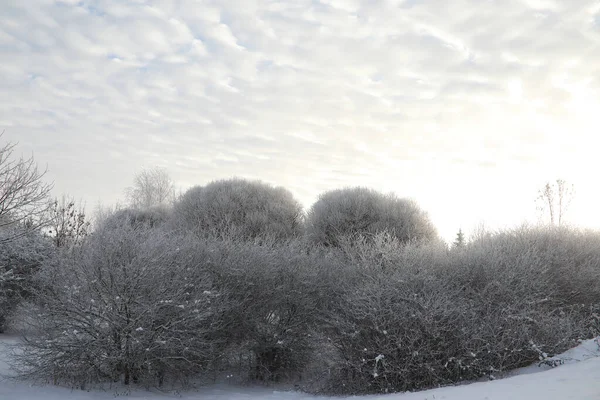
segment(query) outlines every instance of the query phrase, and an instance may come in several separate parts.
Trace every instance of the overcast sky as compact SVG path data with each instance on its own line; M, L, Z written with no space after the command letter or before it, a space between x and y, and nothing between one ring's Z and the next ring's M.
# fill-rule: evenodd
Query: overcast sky
M0 0L0 128L5 130L3 140L19 141L19 151L33 153L40 164L47 166L57 194L68 193L87 202L87 206L116 203L141 167L164 166L181 189L232 176L255 178L287 187L308 207L323 190L360 185L416 199L428 212L446 238L461 228L468 230L483 221L489 228L535 218L536 189L546 180L564 178L576 184L577 196L571 220L600 227L599 139L600 97L600 2L596 0L348 0L118 0L106 1Z

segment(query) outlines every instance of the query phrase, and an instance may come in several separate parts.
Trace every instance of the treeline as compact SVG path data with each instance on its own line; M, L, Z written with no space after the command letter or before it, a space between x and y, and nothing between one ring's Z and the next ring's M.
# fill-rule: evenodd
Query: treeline
M325 393L379 393L422 389L485 377L546 359L600 332L600 233L538 227L488 234L449 249L438 237L427 215L414 202L362 188L336 190L323 194L305 214L289 191L256 181L230 179L192 188L168 206L141 205L104 214L90 230L74 207L55 208L64 221L60 242L56 240L58 230L43 234L20 223L0 231L6 238L1 247L0 294L2 316L24 335L14 366L23 378L83 388L102 381L150 386L181 385L231 375L248 382L292 382L305 391Z

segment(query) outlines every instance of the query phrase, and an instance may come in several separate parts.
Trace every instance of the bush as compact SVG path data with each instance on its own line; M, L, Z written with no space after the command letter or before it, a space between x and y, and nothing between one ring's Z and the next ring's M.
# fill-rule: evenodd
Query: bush
M126 219L122 219L121 228L111 225L93 233L81 247L62 255L58 265L41 271L36 277L39 289L29 307L23 308L26 338L17 361L21 376L81 387L91 383L105 381L139 382L151 386L201 377L208 372L228 371L235 368L249 380L278 381L298 378L306 368L315 351L313 336L317 329L317 316L330 295L327 290L333 286L332 260L310 251L301 241L262 241L258 243L227 238L197 238L173 236L160 229L132 224Z
M32 289L32 278L44 262L50 262L54 254L51 242L38 233L16 227L0 230L0 333L6 329L7 322L19 303L30 296ZM10 237L11 240L3 242L1 237Z
M252 381L293 381L306 390L335 394L392 392L427 388L485 377L545 360L585 339L600 334L600 234L566 229L520 229L481 236L462 247L451 250L436 240L407 242L390 232L339 237L335 246L315 246L309 242L272 236L246 240L218 229L198 235L181 236L166 230L166 225L128 217L112 217L77 248L61 253L56 266L46 262L33 283L34 293L23 320L29 328L17 363L23 375L46 381L82 386L92 382L118 380L159 386L165 382L183 382L211 374L236 372Z
M272 237L280 240L300 236L302 228L302 207L293 197L291 193L282 187L274 187L259 181L251 181L240 179L225 180L215 181L203 187L198 186L188 190L174 206L174 222L176 227L193 232L201 237L212 236L233 237L245 240Z
M412 200L400 199L391 194L385 195L369 189L358 187L331 191L321 195L316 203L312 206L307 215L306 226L307 236L311 242L327 246L339 246L344 237L353 236L372 236L381 232L387 232L401 242L431 240L437 237L436 230L426 214Z
M376 235L375 240L355 242L343 249L347 255L347 271L339 283L345 285L339 303L326 311L323 328L338 352L337 361L325 390L334 393L376 393L423 389L492 375L497 372L525 366L572 347L579 340L600 333L589 324L590 310L562 301L552 274L546 273L548 253L517 236L501 235L477 242L460 251L450 253L444 248L434 244L426 246L401 246L388 236ZM596 269L600 264L600 251L595 261Z
M156 228L160 227L168 221L171 217L170 210L162 205L144 209L131 208L119 209L103 217L99 222L100 229L121 229L125 224L135 228Z
M299 241L257 243L226 240L212 242L218 246L211 254L216 287L227 295L236 306L227 317L227 326L234 327L228 333L233 364L241 360L237 366L250 380L275 381L297 379L304 371L314 355L315 349L314 337L321 309L331 294L327 292L333 285L331 274L333 267L331 261L309 250Z
M17 359L17 368L23 377L30 377L43 381L82 387L89 383L105 381L139 382L151 386L160 386L166 381L179 382L208 370L219 358L224 345L223 317L229 306L227 298L214 290L211 278L204 269L195 267L202 264L206 256L206 249L185 238L171 236L160 230L131 224L126 220L120 227L113 226L96 231L81 247L63 255L58 265L51 268L43 268L37 276L38 288L24 318L27 329L21 352Z

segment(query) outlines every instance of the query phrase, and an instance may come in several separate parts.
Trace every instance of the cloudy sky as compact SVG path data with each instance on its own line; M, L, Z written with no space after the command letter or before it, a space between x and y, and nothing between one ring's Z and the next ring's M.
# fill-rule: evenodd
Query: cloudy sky
M67 0L0 0L0 129L6 130L2 140L18 141L20 152L33 153L40 164L47 166L57 194L67 193L84 200L88 206L116 203L141 167L164 166L182 189L233 176L256 178L289 188L307 207L326 189L360 185L416 199L429 213L445 238L462 228L468 231L483 221L490 228L535 218L536 189L546 180L564 178L576 184L577 196L570 216L573 222L600 227L599 143L600 93L600 0Z

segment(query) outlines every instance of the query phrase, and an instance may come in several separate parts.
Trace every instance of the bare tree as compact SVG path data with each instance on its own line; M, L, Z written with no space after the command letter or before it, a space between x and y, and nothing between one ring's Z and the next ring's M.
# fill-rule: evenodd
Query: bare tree
M77 207L75 200L70 197L64 196L59 200L57 197L51 204L48 221L48 233L51 237L56 247L60 248L69 247L80 244L83 239L87 235L90 228L90 223L86 218L84 207Z
M126 195L130 204L134 208L147 208L170 203L174 200L175 194L175 186L168 172L164 169L156 167L151 169L145 169L135 175L133 186L126 189Z
M0 147L0 229L18 226L22 226L26 228L16 231L14 235L10 235L0 239L0 243L6 242L39 228L44 224L44 216L49 206L47 199L49 193L53 186L43 181L46 171L40 171L32 156L28 158L12 156L17 143L10 142Z
M564 180L558 179L554 182L547 182L543 188L539 190L538 203L538 208L543 214L547 213L551 225L562 226L564 218L574 196L574 185L568 183Z

